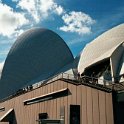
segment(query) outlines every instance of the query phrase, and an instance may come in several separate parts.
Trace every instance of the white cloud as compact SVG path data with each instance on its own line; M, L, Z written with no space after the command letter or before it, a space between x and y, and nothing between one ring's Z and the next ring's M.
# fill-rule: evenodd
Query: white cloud
M55 6L54 7L55 11L58 15L62 15L65 11L62 6L58 5L60 6L57 5Z
M28 23L28 21L25 17L24 14L16 12L14 12L12 8L4 4L0 3L0 11L1 9L0 14L0 33L1 35L10 37L11 36L14 34L18 34L20 32L18 32L21 27L22 26Z
M18 2L20 0L12 0L12 2Z
M11 36L16 36L23 32L26 28L28 27L28 28L32 25L38 24L41 20L42 21L47 18L53 14L55 14L59 16L64 22L66 24L59 28L59 29L66 32L75 32L79 34L87 34L91 32L91 27L92 25L95 21L87 14L81 12L77 12L73 11L69 13L66 12L62 6L57 4L54 0L13 0L11 1L16 2L17 6L17 7L21 9L21 11L17 12L12 9L12 8L5 4L0 3L0 11L1 9L0 18L0 33L1 35L10 37ZM25 29L24 28L23 29L24 25L26 25ZM29 24L31 23L31 25Z
M68 14L64 14L62 17L63 20L65 24L64 26L60 27L60 30L67 32L75 32L79 34L87 34L91 33L91 27L95 22L96 21L92 19L89 15L82 12L77 12L73 11Z
M27 0L21 0L19 1L17 6L19 7L23 10L27 11L29 13L26 13L26 14L31 16L36 22L37 23L41 20L45 19L46 18L52 13L54 13L58 15L61 15L64 11L63 7L54 2L54 0L29 0L31 1Z

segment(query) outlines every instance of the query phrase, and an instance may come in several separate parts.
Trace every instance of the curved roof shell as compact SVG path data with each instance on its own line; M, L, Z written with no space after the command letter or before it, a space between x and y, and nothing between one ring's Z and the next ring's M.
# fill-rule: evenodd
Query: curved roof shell
M122 24L120 25L115 27L108 31L107 31L95 39L85 47L80 56L80 59L78 65L78 71L81 73L83 73L86 68L93 65L94 64L110 57L114 51L118 48L119 45L123 43L124 39L124 24Z
M34 28L27 31L22 34L22 35L18 37L16 41L10 50L5 62L2 73L0 85L0 98L2 98L11 94L17 90L28 84L37 83L33 81L40 80L44 80L52 76L58 72L65 66L73 61L73 56L70 50L63 40L62 38L52 31L45 29L38 28Z

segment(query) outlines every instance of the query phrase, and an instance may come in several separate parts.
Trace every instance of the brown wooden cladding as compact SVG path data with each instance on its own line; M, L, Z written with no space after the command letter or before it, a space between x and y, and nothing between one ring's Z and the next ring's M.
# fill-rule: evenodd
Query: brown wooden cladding
M24 94L14 98L6 101L2 103L0 103L0 107L5 107L5 111L0 112L0 117L2 117L9 109L14 108L16 117L16 120L17 124L37 124L39 123L35 120L38 120L38 114L41 113L48 113L48 117L51 119L60 119L60 113L61 115L60 109L64 107L65 115L65 124L69 124L70 114L70 105L80 105L80 119L81 123L79 124L111 124L115 123L113 121L112 94L92 88L87 86L81 85L76 85L62 81L63 80L58 80L56 81L51 83L37 89ZM35 103L37 104L25 105L24 106L23 101L29 99L39 96L49 93L64 89L64 88L68 88L70 92L71 93L67 96L61 97L55 99L49 100L43 102ZM0 124L10 124L7 122L0 122Z

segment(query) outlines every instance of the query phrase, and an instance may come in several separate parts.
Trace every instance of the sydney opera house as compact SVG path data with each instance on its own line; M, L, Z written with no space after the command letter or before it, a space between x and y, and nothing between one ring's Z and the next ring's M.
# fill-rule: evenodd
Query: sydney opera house
M1 73L0 82L0 124L124 124L124 119L123 115L124 111L124 23L105 32L89 43L85 47L82 51L78 56L74 58L69 48L60 36L51 30L39 28L35 28L28 30L19 36L11 48L7 56L3 69Z

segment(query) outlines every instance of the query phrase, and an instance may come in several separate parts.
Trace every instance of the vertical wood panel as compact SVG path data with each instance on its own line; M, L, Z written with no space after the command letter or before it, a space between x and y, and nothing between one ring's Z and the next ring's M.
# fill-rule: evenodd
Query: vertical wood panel
M68 116L68 124L70 124L70 104L73 104L71 103L72 97L72 91L71 87L72 85L68 83L68 88L70 92L70 94L68 96L68 112L67 110Z
M20 106L20 99L21 98L17 97L15 99L16 105L15 103L15 108L14 109L16 113L17 123L21 123L19 122L21 121L19 117L20 115L20 109L18 108L21 108L17 106Z
M40 102L39 105L40 113L43 113L43 104L44 106L43 102ZM40 94L43 95L43 87L40 87Z
M93 123L96 124L100 124L100 119L99 110L100 112L99 107L99 100L98 96L99 98L98 93L99 93L97 89L92 89L92 93L93 105Z
M82 98L81 85L75 87L77 87L77 97L76 95L77 102L76 100L77 105L80 105L80 122L82 122L82 107L81 102L82 104Z
M82 118L81 116L82 120L82 124L87 124L87 90L85 86L81 86L82 88L82 111L81 109L82 113Z
M50 114L51 110L50 109L51 102L52 101L48 100L47 107L48 118L50 118ZM51 91L51 86L52 85L48 84L48 93L52 92Z
M53 116L53 110L54 112L53 107L53 100L50 100L50 117L52 120ZM53 92L53 83L49 84L51 85L51 90L49 91Z
M88 123L86 124L93 124L93 112L92 107L93 109L92 103L93 105L92 100L92 91L90 87L87 87L87 119Z
M76 104L77 98L77 92L76 85L70 84L72 85L71 88L72 95L71 104L76 105L77 103Z
M105 92L101 91L99 91L99 102L100 116L100 124L106 124L106 109L105 96Z
M77 92L76 97L76 101L77 105L81 105L82 98L82 94L81 85L75 87L78 88L76 90Z
M57 99L54 99L53 102L53 111L54 109L53 113L53 117L54 119L57 118ZM57 81L53 83L53 90L56 91L57 91L58 86L57 88L58 82L59 81Z
M68 122L67 119L68 121L68 97L66 95L63 100L64 102L64 107L65 111L64 115L65 113L65 119L64 117L65 121L65 124L69 123ZM64 82L64 88L67 88L68 86L66 82Z
M62 105L63 107L63 98L61 97L62 98L57 98L57 118L60 119L60 109ZM58 81L57 86L57 90L59 90L63 88L63 84L62 81Z
M39 113L41 113L40 108L40 103L38 103L35 105L35 123L37 123L36 120L40 119L39 118ZM34 98L35 97L42 95L40 93L40 88L39 88L35 90L34 91L34 96L35 94Z
M113 119L113 109L112 98L112 94L110 93L106 93L106 114L107 120L107 124L114 124Z
M33 116L35 117L29 116L33 118L34 118L31 123L34 124L35 124L37 119L38 119L38 104L32 104L34 113ZM39 89L35 90L34 89L33 96L34 97L39 96L38 91L37 93L38 90Z
M42 102L42 113L44 113L46 108L45 107L45 102ZM43 86L42 89L42 95L46 94L45 93L45 86Z
M27 108L27 111L28 115L27 113L28 118L26 119L29 120L25 122L32 124L33 122L34 124L35 118L35 113L34 104L27 106L23 106ZM28 96L31 98L35 97L34 96L34 91L31 92L26 94L28 98Z
M27 120L27 118L30 118L31 113L28 111L30 111L29 107L25 106L24 106L23 102L24 99L28 99L29 96L31 96L31 93L27 93L23 96L22 97L21 99L22 101L20 101L19 105L20 105L21 104L21 108L20 107L20 106L18 106L17 112L18 111L20 110L18 109L23 109L23 113L24 111L23 116L23 118L22 116L23 120L23 124L25 121L25 123L29 123ZM19 117L21 116L17 116L15 117Z
M47 111L47 102L49 101L44 101L44 113L48 112ZM47 89L48 89L47 85L45 85L44 90L44 94L47 94L48 93Z
M63 89L64 87L64 85L63 81L60 81L60 89ZM63 104L64 100L63 102L63 97L61 97L61 106L65 105Z
M69 84L68 82L68 88L70 91L70 95L68 97L68 124L70 123L70 105L76 105L76 86L72 84Z

